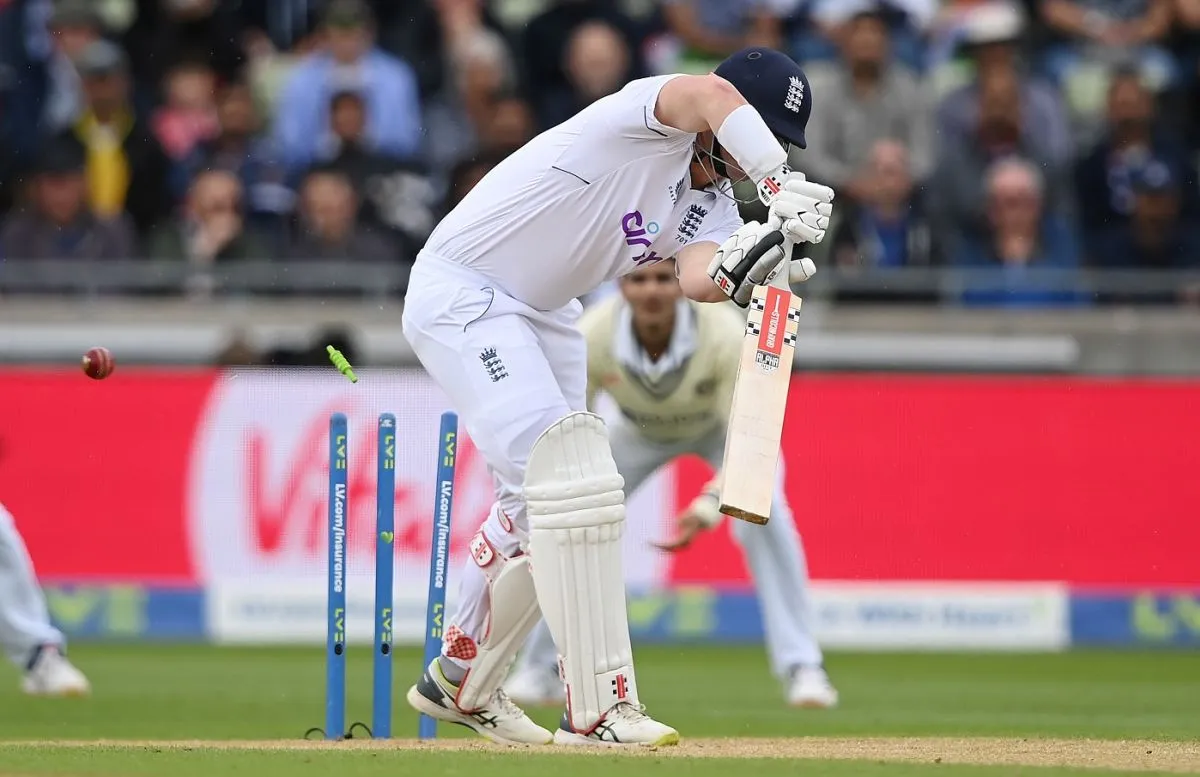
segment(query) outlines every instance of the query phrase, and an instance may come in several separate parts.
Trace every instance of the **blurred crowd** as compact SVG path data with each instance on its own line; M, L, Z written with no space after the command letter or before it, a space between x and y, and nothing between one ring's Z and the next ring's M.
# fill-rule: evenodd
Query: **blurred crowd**
M835 222L815 258L833 267L880 273L903 267L1186 269L1200 266L1197 165L1200 148L1200 0L323 0L0 0L0 261L147 257L209 268L246 260L410 263L439 217L499 160L536 134L639 76L667 72L703 73L744 45L770 45L792 54L809 72L815 102L807 151L793 153L794 165L838 191ZM1075 303L1070 292L1055 291L1042 302ZM973 290L980 304L1003 291Z

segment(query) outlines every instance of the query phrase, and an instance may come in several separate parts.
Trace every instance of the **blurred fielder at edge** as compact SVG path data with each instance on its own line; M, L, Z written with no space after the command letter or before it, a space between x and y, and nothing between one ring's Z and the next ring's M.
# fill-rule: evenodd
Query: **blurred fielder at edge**
M658 547L672 552L687 547L701 530L716 528L725 517L719 512L719 487L728 418L746 323L729 305L701 305L683 298L670 261L639 269L619 280L620 292L585 311L579 325L587 341L587 405L594 409L597 394L608 394L622 414L610 424L612 454L630 496L662 465L690 453L705 459L718 473L679 517L677 538ZM784 491L784 462L777 469L769 524L763 527L734 519L733 530L756 584L772 670L785 684L785 697L792 706L825 708L835 706L838 697L824 670L822 652L813 634L805 554ZM537 626L505 688L516 703L543 705L566 701L553 642L544 622Z
M66 637L51 624L44 596L37 582L29 555L11 514L0 503L0 647L11 661L25 673L20 687L26 694L37 696L82 696L90 694L90 684L83 674L68 661L64 654Z
M461 578L457 610L448 622L441 656L429 665L406 699L421 713L469 727L488 739L504 743L668 745L679 742L678 732L648 715L639 697L629 636L621 552L625 499L603 420L586 410L586 343L576 324L582 309L578 297L639 267L674 256L682 292L693 301L749 303L754 285L769 282L786 264L794 243L823 240L832 206L833 191L786 167L789 143L802 147L813 96L800 66L771 49L747 49L733 55L707 76L669 75L637 80L538 136L493 169L437 227L413 266L403 312L403 332L425 369L447 394L493 474L498 500L473 539ZM533 723L501 690L508 668L539 618L539 607L557 646L567 706L555 734ZM751 179L768 210L768 224L741 223L730 181ZM805 258L794 264L804 281L816 270Z

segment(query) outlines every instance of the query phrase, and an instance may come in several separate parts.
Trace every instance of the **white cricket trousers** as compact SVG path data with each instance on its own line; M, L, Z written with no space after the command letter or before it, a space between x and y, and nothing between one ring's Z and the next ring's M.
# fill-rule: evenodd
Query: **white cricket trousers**
M754 582L763 619L766 645L772 672L783 680L798 666L816 666L823 662L822 652L813 632L814 618L809 592L806 559L794 518L784 492L785 467L782 455L777 469L769 523L762 526L731 518L734 536L741 548ZM683 455L694 454L704 459L718 471L722 465L725 438L722 429L689 443L663 444L647 441L633 424L623 418L610 422L610 441L618 470L624 479L627 498L661 466ZM555 648L545 621L541 621L535 628L519 660L521 668L558 666Z
M65 637L51 623L43 594L36 580L31 560L11 514L0 503L0 647L11 662L22 668L26 667L39 647L46 645L65 646Z
M493 548L509 558L527 545L529 528L522 494L525 468L530 450L540 434L571 412L585 410L586 374L586 343L576 324L583 307L577 300L554 311L538 311L513 298L475 271L422 251L411 273L403 314L403 332L427 372L446 393L471 439L487 461L498 497L481 529ZM461 572L457 610L449 621L478 644L486 632L488 609L488 581L482 570L468 557ZM445 656L465 668L469 662Z

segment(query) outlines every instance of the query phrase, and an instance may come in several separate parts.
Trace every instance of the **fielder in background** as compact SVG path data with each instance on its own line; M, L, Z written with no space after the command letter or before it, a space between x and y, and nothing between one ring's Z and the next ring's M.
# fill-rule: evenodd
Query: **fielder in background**
M0 647L11 661L25 673L20 687L27 694L37 696L83 696L91 692L88 680L65 656L65 636L51 624L44 596L36 580L31 560L11 514L0 503Z
M671 263L666 262L641 269L619 280L620 295L603 300L584 312L579 324L587 342L587 396L590 409L601 391L614 401L622 416L609 425L612 454L630 496L662 465L691 453L708 461L718 473L679 518L676 538L658 547L675 552L688 546L701 530L716 528L725 517L718 511L720 474L729 410L745 326L744 318L729 306L695 304L683 297ZM784 492L783 459L777 471L770 521L765 527L733 520L733 533L742 549L757 590L772 671L784 683L786 700L795 707L835 707L838 697L823 667L823 654L813 634L805 555ZM547 705L566 702L553 641L543 621L535 628L505 689L518 704Z
M403 308L403 332L423 366L447 396L493 473L497 500L475 537L459 581L458 606L448 622L441 652L406 695L410 706L434 718L463 725L501 743L592 745L669 745L679 742L679 732L648 715L640 699L629 636L621 552L624 515L623 488L602 419L586 410L586 344L576 325L582 308L577 299L605 282L674 255L683 293L695 301L749 303L754 288L786 270L794 243L823 240L834 192L787 169L789 143L802 147L813 96L801 67L780 52L756 47L735 53L711 74L658 76L634 81L530 141L491 170L439 224L414 262ZM515 656L539 618L540 609L555 642L569 701L555 734L531 721L501 687ZM730 183L734 178L752 180L768 211L768 224L742 223ZM804 258L794 263L808 279L813 263Z

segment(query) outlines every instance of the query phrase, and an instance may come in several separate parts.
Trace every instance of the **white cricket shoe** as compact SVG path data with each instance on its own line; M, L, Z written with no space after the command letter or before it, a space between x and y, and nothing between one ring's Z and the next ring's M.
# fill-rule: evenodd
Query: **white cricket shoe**
M787 692L787 700L790 706L806 708L831 708L837 705L839 696L824 669L819 666L798 667L793 674Z
M491 741L501 744L549 744L554 740L551 732L535 723L509 699L503 689L498 689L485 707L468 712L459 708L455 701L457 687L446 678L441 669L438 659L434 659L423 674L418 683L410 688L406 697L409 704L419 712L438 720L465 726Z
M91 690L89 681L60 651L56 646L48 645L40 649L31 667L22 679L21 688L26 695L46 697L80 697L89 695Z
M514 702L526 706L549 707L560 707L566 703L565 687L556 670L551 667L544 668L524 667L516 671L505 684L505 691Z
M576 732L571 726L568 716L564 711L559 730L554 734L554 743L564 745L618 746L665 746L678 744L681 738L676 730L649 717L644 711L644 707L622 702L610 709L591 730L585 733Z

